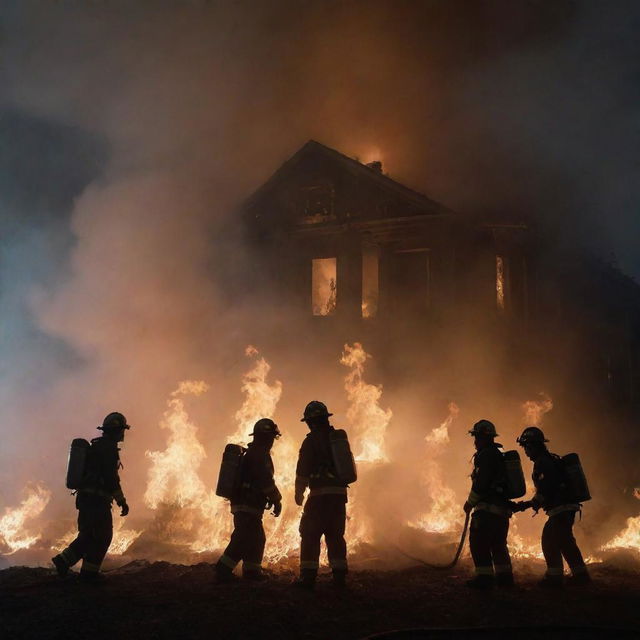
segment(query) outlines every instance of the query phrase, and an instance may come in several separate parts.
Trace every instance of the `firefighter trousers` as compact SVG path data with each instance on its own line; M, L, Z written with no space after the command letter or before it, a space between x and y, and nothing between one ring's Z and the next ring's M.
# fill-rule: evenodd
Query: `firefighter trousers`
M266 540L261 515L240 511L233 514L234 526L230 541L218 563L219 568L233 570L239 562L243 561L243 573L260 571Z
M307 572L307 577L316 575L319 567L319 562L321 539L324 534L330 565L334 574L347 574L346 542L344 537L346 517L346 495L340 494L310 496L306 502L299 529L301 536L301 573Z
M507 544L507 536L510 522L508 517L485 511L476 511L472 514L469 537L470 549L477 575L512 574L511 561Z
M548 518L542 533L542 550L547 566L547 575L563 575L563 557L571 569L574 575L586 572L586 566L573 534L573 526L575 519L575 511L563 511Z
M60 555L70 567L74 565L81 559L83 560L81 573L97 573L112 541L113 531L111 500L100 496L79 493L76 499L76 505L78 509L78 534L75 539Z

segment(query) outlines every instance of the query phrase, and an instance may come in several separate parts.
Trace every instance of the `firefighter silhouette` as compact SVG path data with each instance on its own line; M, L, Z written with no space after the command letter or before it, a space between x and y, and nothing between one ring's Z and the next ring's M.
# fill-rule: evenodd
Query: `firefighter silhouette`
M545 587L561 587L564 582L563 557L571 569L572 574L570 581L574 584L585 584L591 581L581 553L573 534L573 527L576 512L581 508L580 501L590 499L587 488L585 496L576 495L566 478L563 468L563 459L549 451L546 445L547 440L542 430L536 427L527 427L516 441L524 448L526 456L534 463L532 476L536 492L531 500L516 503L516 511L523 511L530 508L537 510L543 508L548 517L542 532L542 550L547 566L546 574L539 584Z
M344 538L346 517L347 483L338 475L332 453L331 440L333 434L346 434L336 431L329 421L331 414L324 403L312 400L306 407L301 421L305 422L310 430L302 444L296 468L295 499L297 505L303 506L305 490L309 487L309 495L305 503L299 529L301 534L300 579L294 585L309 589L314 588L318 571L321 539L324 534L335 587L344 587L347 570L346 543Z
M497 435L495 427L489 420L479 420L468 433L474 437L476 452L473 458L472 487L464 507L466 513L472 512L469 537L471 553L475 567L475 577L467 582L468 587L480 589L492 588L495 584L506 587L514 585L511 561L507 544L507 537L512 510L507 496L507 484L505 464L500 449L502 445L495 442Z
M255 423L252 435L253 439L242 459L240 473L240 486L231 498L231 510L234 521L234 529L229 543L216 565L216 576L219 583L234 581L233 570L241 560L243 564L243 579L260 580L264 578L261 566L266 540L262 521L264 510L273 507L274 516L279 516L282 508L281 495L274 481L274 468L270 453L275 440L281 435L277 426L271 419L263 418Z
M83 581L96 582L102 577L99 573L101 565L110 545L113 535L112 504L114 500L121 509L121 516L126 516L130 511L120 485L119 473L120 463L118 443L124 440L125 430L129 429L125 416L116 411L107 415L99 429L103 432L101 437L93 439L87 450L82 477L76 493L76 507L78 511L78 534L74 541L63 551L51 559L60 576L65 576L73 565L82 560L80 576Z

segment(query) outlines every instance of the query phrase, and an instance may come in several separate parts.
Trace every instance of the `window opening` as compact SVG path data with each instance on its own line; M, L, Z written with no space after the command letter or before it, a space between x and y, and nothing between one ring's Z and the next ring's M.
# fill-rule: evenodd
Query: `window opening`
M497 255L496 258L496 302L498 311L502 313L505 309L506 287L506 261L503 256Z
M336 309L337 291L337 258L312 259L312 308L314 316L327 316L334 315Z
M376 317L378 311L379 289L379 250L377 246L371 245L364 245L362 256L362 318L371 318Z

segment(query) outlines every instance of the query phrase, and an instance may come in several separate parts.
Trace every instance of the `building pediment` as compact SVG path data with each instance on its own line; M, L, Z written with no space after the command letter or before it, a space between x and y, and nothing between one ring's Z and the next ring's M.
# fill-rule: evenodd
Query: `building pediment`
M380 163L364 164L322 144L311 140L279 168L268 181L247 200L244 207L247 223L274 228L304 229L308 228L337 227L345 225L391 225L414 218L453 216L452 211L424 195L405 186L384 174Z

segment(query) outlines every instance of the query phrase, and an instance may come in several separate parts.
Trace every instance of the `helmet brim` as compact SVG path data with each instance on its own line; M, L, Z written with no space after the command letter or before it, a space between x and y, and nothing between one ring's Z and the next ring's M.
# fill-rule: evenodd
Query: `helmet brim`
M468 434L473 436L480 435L488 435L492 437L499 437L500 434L496 433L492 434L488 434L476 432L472 430L468 431Z
M549 442L549 440L545 438L544 440L526 439L523 440L519 438L515 440L518 444L523 447L529 444L533 444L537 443L541 444Z
M329 413L325 414L306 417L304 417L299 421L302 422L306 422L315 418L326 417L330 417L334 415L335 414Z
M254 437L257 435L271 435L276 438L278 438L282 436L282 432L272 433L261 432L255 433L257 432L253 432L247 435Z

